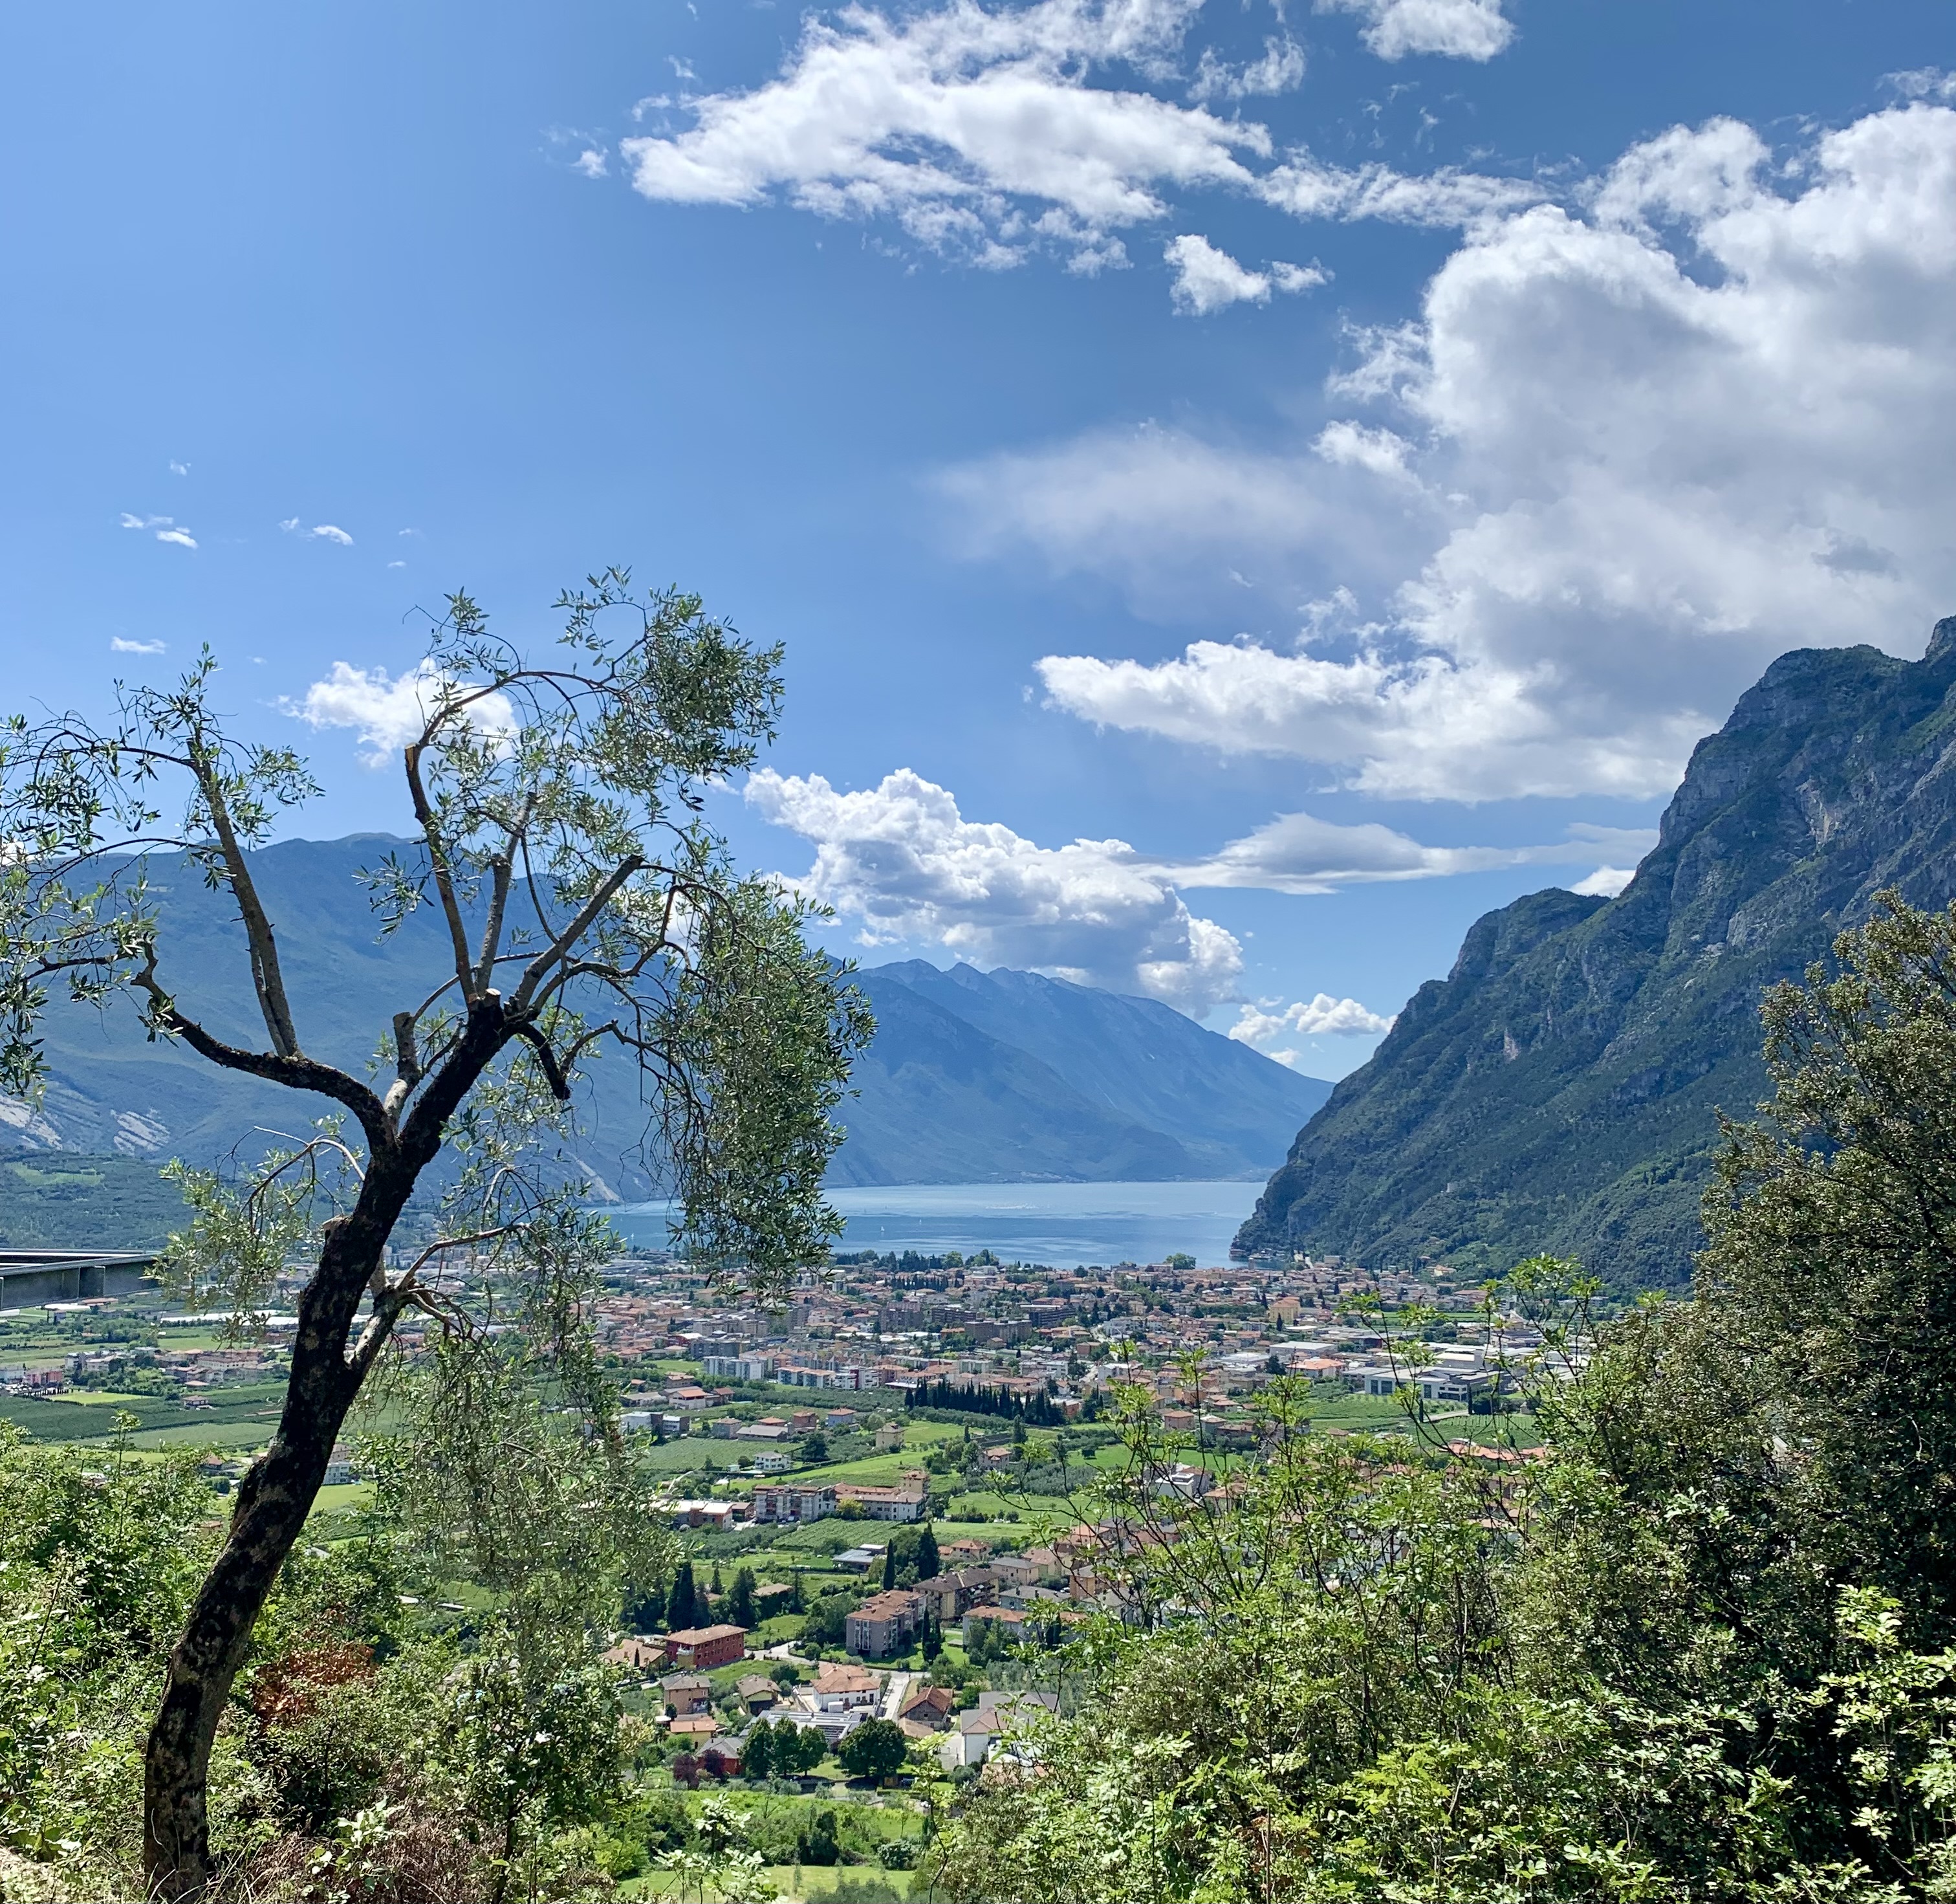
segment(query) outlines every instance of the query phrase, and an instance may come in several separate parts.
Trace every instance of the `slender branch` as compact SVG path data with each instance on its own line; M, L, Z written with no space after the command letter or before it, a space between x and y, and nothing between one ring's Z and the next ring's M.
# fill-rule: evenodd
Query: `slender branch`
M527 968L510 1008L513 1015L526 1012L538 987L547 975L552 966L564 958L629 878L647 864L642 855L628 854L600 885L554 941L534 958Z
M486 987L492 975L502 933L503 920L511 883L514 840L513 836L509 849L493 862L491 898L481 936L475 971L475 986L478 990Z
M404 749L404 766L416 819L422 829L442 908L449 927L457 977L465 998L472 999L476 993L465 931L446 857L421 772L421 756L428 735L425 732L421 738Z
M516 1021L511 1028L516 1035L523 1039L535 1051L554 1095L560 1102L569 1102L573 1093L564 1072L547 1037L538 1027L527 1019Z
M300 1050L282 979L273 927L260 900L236 833L214 766L199 748L191 764L223 853L229 883L248 936L253 981L273 1051L283 1058L297 1057Z

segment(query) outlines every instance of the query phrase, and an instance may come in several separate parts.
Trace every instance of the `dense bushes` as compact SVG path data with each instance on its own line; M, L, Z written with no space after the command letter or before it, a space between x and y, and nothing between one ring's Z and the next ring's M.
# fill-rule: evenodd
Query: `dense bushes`
M1690 1299L1645 1305L1598 1331L1573 1265L1524 1265L1501 1302L1547 1325L1530 1378L1541 1449L1465 1454L1420 1432L1375 1439L1304 1435L1309 1391L1273 1385L1267 1467L1198 1503L1155 1489L1174 1450L1135 1397L1126 1424L1137 1462L1102 1502L1131 1623L1104 1619L1067 1656L1087 1693L1074 1717L1036 1723L970 1796L934 1860L955 1896L1096 1904L1247 1899L1431 1904L1548 1899L1880 1904L1956 1895L1956 911L1926 916L1895 906L1836 946L1843 971L1775 993L1765 1014L1776 1100L1759 1127L1730 1127Z

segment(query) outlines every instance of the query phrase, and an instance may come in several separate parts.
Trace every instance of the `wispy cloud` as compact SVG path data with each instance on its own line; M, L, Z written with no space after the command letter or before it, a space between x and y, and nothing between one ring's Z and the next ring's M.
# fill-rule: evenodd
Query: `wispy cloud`
M278 526L283 532L298 535L303 539L323 540L342 546L353 546L355 538L342 528L330 523L318 524L309 529L301 528L301 518L295 516L282 519Z
M116 636L112 638L109 645L112 652L131 655L156 655L166 652L166 644L161 640L140 641Z
M156 541L195 550L198 544L189 532L167 516L139 516L129 512L122 512L119 517L120 526L125 529L152 531Z
M1655 831L1576 824L1560 841L1518 845L1440 847L1424 845L1402 832L1378 823L1337 824L1300 812L1283 814L1202 859L1142 861L1182 889L1248 888L1304 895L1327 893L1349 886L1441 878L1522 866L1591 867L1590 881L1601 876L1611 859L1639 860L1657 843ZM1601 890L1586 881L1577 891Z
M180 476L188 476L191 466L188 463L173 459L169 462L169 469L172 474Z
M1265 53L1260 59L1237 68L1218 59L1213 49L1204 49L1198 62L1196 74L1189 87L1190 96L1200 102L1279 95L1294 90L1301 84L1306 71L1303 49L1287 36L1267 39Z
M608 159L605 152L595 147L586 147L572 163L574 169L588 178L600 178L608 175Z

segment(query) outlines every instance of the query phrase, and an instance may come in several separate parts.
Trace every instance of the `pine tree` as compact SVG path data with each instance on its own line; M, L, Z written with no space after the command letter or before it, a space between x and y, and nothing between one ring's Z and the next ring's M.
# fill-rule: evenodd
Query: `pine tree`
M916 1548L916 1577L920 1581L935 1577L941 1571L941 1560L933 1530L927 1522L922 1529Z

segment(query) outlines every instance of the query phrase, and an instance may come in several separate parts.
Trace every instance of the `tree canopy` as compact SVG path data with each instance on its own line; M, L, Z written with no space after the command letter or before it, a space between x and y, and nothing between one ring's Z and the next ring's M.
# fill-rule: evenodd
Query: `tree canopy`
M190 1218L165 1258L178 1293L252 1328L289 1262L306 1261L286 1402L273 1440L240 1486L227 1533L188 1610L146 1755L146 1836L151 1886L167 1898L198 1894L210 1882L207 1765L223 1705L350 1410L410 1312L460 1347L434 1358L418 1391L426 1439L460 1456L542 1385L586 1419L614 1492L633 1483L588 1331L595 1271L610 1242L568 1150L580 1074L604 1053L636 1068L647 1111L647 1155L677 1200L679 1246L766 1297L821 1255L840 1225L822 1197L822 1176L840 1133L828 1116L870 1021L843 973L804 939L807 908L767 883L740 876L703 813L708 786L751 765L779 718L781 650L747 644L690 594L640 592L614 569L563 595L555 649L535 659L497 633L469 595L452 596L415 672L397 756L412 843L382 854L362 876L378 933L430 911L447 944L450 970L425 996L393 1001L374 1025L374 1063L363 1074L308 1052L306 1001L254 879L251 854L318 786L292 749L233 738L216 701L222 677L208 651L172 688L119 688L114 718L8 721L0 761L0 1086L30 1098L46 1081L39 1023L55 1003L99 1007L133 997L150 1037L296 1094L303 1108L238 1172L180 1168ZM263 1037L220 1037L199 1013L199 974L174 961L149 886L158 855L175 855L233 905ZM489 1497L451 1486L450 1504L472 1511ZM411 1246L399 1246L411 1202L422 1213Z

